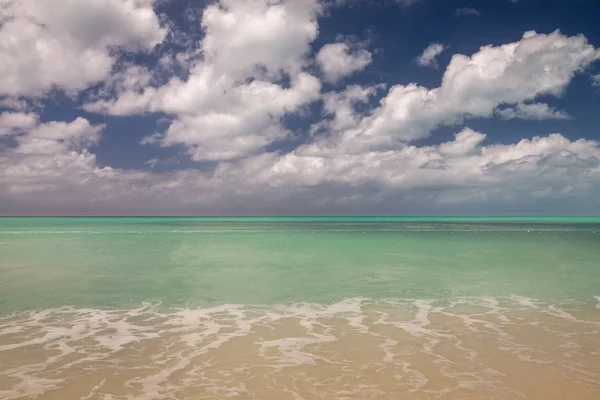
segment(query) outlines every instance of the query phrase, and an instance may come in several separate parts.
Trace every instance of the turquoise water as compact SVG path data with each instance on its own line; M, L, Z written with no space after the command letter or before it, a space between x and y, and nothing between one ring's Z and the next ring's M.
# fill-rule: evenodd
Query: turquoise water
M144 301L159 302L167 306L201 307L222 304L287 304L300 302L331 303L348 298L370 298L450 299L462 296L522 296L545 300L595 301L594 296L600 295L600 217L395 217L261 217L257 218L0 218L0 312L70 305L92 307L137 305Z
M8 400L28 398L41 400L74 399L122 400L145 399L315 399L430 400L434 399L509 400L597 400L600 393L600 217L478 218L268 217L262 218L0 218L0 398Z

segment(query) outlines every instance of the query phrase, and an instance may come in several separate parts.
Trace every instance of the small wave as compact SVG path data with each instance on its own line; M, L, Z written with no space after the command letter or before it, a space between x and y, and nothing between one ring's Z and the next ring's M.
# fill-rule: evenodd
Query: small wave
M530 396L531 386L516 384L520 371L538 372L548 379L560 381L573 393L581 389L574 370L587 373L586 391L600 395L600 365L589 361L595 357L587 349L600 347L599 328L595 328L597 315L584 316L539 300L513 296L504 298L484 297L466 297L444 302L434 300L350 298L333 304L304 303L291 305L257 306L229 304L206 308L171 309L159 304L145 303L134 309L62 308L22 312L0 317L0 379L10 383L8 389L0 389L0 398L7 399L52 396L59 398L75 380L87 388L87 398L185 398L190 392L201 398L236 396L246 398L259 397L284 398L292 392L303 398L319 398L327 387L332 398L348 398L364 389L374 398L393 398L392 394L405 392L438 395L450 393L460 397L463 390L479 391L483 398ZM541 384L533 387L542 395L546 389Z

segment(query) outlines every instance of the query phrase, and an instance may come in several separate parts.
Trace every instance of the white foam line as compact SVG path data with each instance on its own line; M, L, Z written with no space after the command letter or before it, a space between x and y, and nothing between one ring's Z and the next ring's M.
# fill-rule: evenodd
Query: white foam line
M105 377L99 384L94 386L90 391L90 393L86 396L81 398L81 400L87 400L91 399L96 396L99 389L105 384L106 380L106 378Z
M521 296L513 295L510 298L515 300L518 304L531 308L536 309L540 308L535 304L535 300L531 298Z
M292 366L334 362L310 350L315 346L340 340L348 329L375 339L383 354L381 368L386 364L395 364L402 368L403 374L396 379L407 382L417 391L427 384L427 378L392 351L399 343L396 337L379 334L364 322L367 316L380 316L374 324L386 324L419 338L422 346L421 352L433 356L442 373L455 362L435 352L436 345L447 340L454 342L455 348L468 353L469 359L475 362L479 354L465 346L462 337L447 333L431 322L437 314L456 318L475 334L485 330L475 328L474 324L481 324L503 342L502 350L515 354L524 362L546 363L532 356L538 356L536 347L521 345L503 329L503 323L496 324L473 317L477 315L494 314L500 320L509 309L500 306L506 300L573 323L594 323L578 319L560 308L532 299L515 296L508 298L482 297L463 298L438 307L433 300L391 299L378 301L363 298L352 298L328 305L314 304L297 304L289 306L248 306L229 304L208 308L161 311L159 304L144 303L138 308L123 310L76 309L71 307L27 312L0 319L0 334L32 333L27 337L19 337L21 343L10 343L0 346L0 353L30 346L39 346L54 353L38 364L31 364L2 371L0 373L18 381L9 393L18 393L12 397L0 390L0 398L36 397L51 389L65 384L62 380L44 380L41 374L47 370L60 371L87 363L91 371L119 359L118 352L147 339L160 340L156 354L152 355L151 362L170 366L156 373L127 381L128 385L139 384L144 393L142 398L172 397L171 393L182 388L168 385L171 375L178 371L183 371L187 383L192 384L203 377L204 366L198 366L198 357L222 346L232 339L251 334L258 328L271 327L279 320L290 320L304 331L291 337L285 336L266 339L256 338L254 342L266 366L278 370ZM412 320L396 321L397 315L375 308L371 314L365 306L379 304L413 310ZM467 315L451 313L449 308L460 304L472 304L484 307L487 311ZM327 318L343 318L348 324L341 327L328 322ZM102 383L92 389L91 397L98 397ZM559 333L542 328L547 332L565 339ZM230 392L245 395L241 387ZM79 357L72 361L67 356L77 353ZM347 361L335 359L336 363L345 366ZM571 352L574 357L570 362L577 362L577 353ZM567 341L566 350L574 345ZM215 383L215 390L224 390ZM343 329L342 336L338 335L339 329Z

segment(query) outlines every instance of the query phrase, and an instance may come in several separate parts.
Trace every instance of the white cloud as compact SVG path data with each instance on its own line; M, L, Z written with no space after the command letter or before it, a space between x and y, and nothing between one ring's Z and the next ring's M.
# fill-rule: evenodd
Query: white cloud
M455 10L455 16L479 16L482 14L478 10L474 8L465 7L463 8L459 8Z
M326 82L335 83L348 76L364 69L372 60L372 56L370 52L364 49L358 48L352 49L349 44L341 42L324 45L316 56L318 64L324 75Z
M598 74L593 76L592 77L592 81L593 85L598 86L600 86L600 74Z
M224 0L219 3L208 6L203 13L202 24L206 34L202 41L203 59L192 65L189 78L185 81L174 78L160 88L147 88L143 91L124 89L117 100L101 100L84 106L88 110L121 115L146 111L162 111L176 116L162 138L146 142L159 143L164 146L180 144L186 145L193 160L218 160L236 158L256 153L271 143L285 138L288 134L287 129L280 124L283 116L296 111L319 97L320 81L302 70L306 64L311 42L315 39L318 31L317 18L321 9L315 0L288 0L281 2L266 0ZM281 76L290 76L291 86L286 87L278 81Z
M81 202L86 202L86 193L93 189L87 185L91 178L101 170L96 165L95 156L88 151L88 147L98 143L103 125L91 125L86 119L78 118L70 122L53 122L37 124L22 129L14 135L17 142L16 147L4 151L0 156L0 182L0 197L5 196L12 198L22 196L34 196L25 201L32 201L43 207L43 203L38 203L39 197L35 194L44 193L53 198L57 205L61 196L67 196L62 199L68 201L68 195L72 194Z
M419 65L423 66L427 66L436 68L438 67L437 62L437 58L445 49L444 45L437 43L431 43L428 47L424 49L423 53L417 57L416 61Z
M19 111L26 111L29 107L28 103L24 100L22 100L14 98L5 98L0 100L0 109Z
M196 160L215 160L235 158L251 154L278 140L286 138L287 129L281 125L280 120L285 114L296 110L303 105L316 99L320 88L318 80L310 75L303 73L296 76L290 88L286 89L270 82L258 81L232 88L227 93L206 100L215 103L187 112L189 104L179 102L180 98L174 98L172 103L166 105L182 115L168 128L162 141L162 145L184 144L188 146L192 158Z
M519 103L514 107L510 107L496 110L496 114L505 119L528 119L533 120L556 119L570 119L571 117L563 111L559 111L552 109L547 103L531 103L527 104Z
M57 88L73 92L81 90L108 77L115 60L114 49L119 48L131 51L150 50L164 39L166 31L160 27L158 18L152 8L152 0L58 0L54 1L38 0L8 0L0 10L0 35L3 39L0 43L0 95L11 96L41 96L50 89Z
M97 144L100 138L100 133L103 128L102 125L93 126L85 118L78 118L69 123L54 121L38 125L24 134L17 137L18 146L13 150L16 154L39 155L43 155L47 154L55 156L72 152L80 152L86 149L93 144Z
M427 88L417 84L340 86L339 90L321 93L321 82L309 72L318 65L328 81L335 82L366 67L371 60L370 52L343 42L328 44L313 56L310 44L317 38L321 6L316 0L222 0L205 7L200 24L205 36L182 53L164 55L158 72L117 58L119 51L149 51L165 36L149 0L60 0L62 7L39 0L12 2L1 12L16 16L0 30L15 42L0 44L1 70L8 78L0 83L4 113L0 114L0 205L0 213L22 212L185 213L273 212L290 213L335 210L362 212L365 206L418 212L424 208L456 207L468 211L480 203L491 209L541 199L561 204L564 198L576 199L600 213L596 199L600 193L600 145L592 140L570 140L557 133L509 144L494 144L484 133L457 126L455 139L440 144L415 146L415 140L427 137L440 126L462 124L470 118L565 118L569 116L538 100L541 95L560 96L573 78L600 57L600 52L583 37L527 32L520 41L499 46L485 46L472 55L454 54L439 87ZM99 81L104 83L85 106L85 110L122 115L151 112L166 114L169 125L164 133L149 132L142 145L182 146L193 160L211 161L212 169L154 168L179 162L179 158L152 158L141 171L100 166L93 152L105 127L79 117L71 121L46 121L31 112L31 97L43 96L54 88L75 92ZM284 117L305 111L307 104L322 99L322 117L313 123L302 144L289 151L266 151L273 143L291 136ZM42 47L48 60L58 60L45 71L40 57ZM175 64L186 71L163 76ZM432 66L438 54L423 59ZM13 44L30 50L17 52Z
M439 186L456 189L465 188L491 190L497 185L505 186L514 191L524 185L551 187L556 190L563 184L589 183L600 184L600 149L597 142L581 140L572 142L558 134L526 140L510 145L482 145L486 135L466 128L456 135L455 140L435 146L416 147L407 145L395 150L369 151L353 154L340 154L335 152L316 154L310 146L301 147L292 153L278 158L268 165L251 160L246 163L245 168L250 175L255 177L255 182L265 182L286 187L299 185L314 186L335 182L355 186L375 182L389 191L400 190L434 189ZM577 174L584 174L585 178L581 180Z
M436 208L456 206L465 211L483 203L497 207L519 204L535 196L559 203L566 198L586 200L593 193L600 193L600 147L597 142L586 140L571 141L558 134L503 145L485 144L486 135L467 128L459 132L453 140L439 145L418 147L409 145L393 150L369 151L354 154L330 153L315 154L309 143L288 154L265 153L241 160L220 163L215 171L208 173L191 169L161 173L122 170L98 166L94 155L85 147L97 143L102 127L89 124L86 120L78 119L69 123L59 122L40 124L19 136L19 147L0 154L0 195L7 213L9 203L15 211L73 212L83 210L90 212L174 213L201 208L208 213L231 212L244 205L248 212L270 209L283 205L282 212L304 211L326 207L359 207L391 204L410 210L419 210L420 206ZM41 145L36 141L44 139L51 142ZM43 193L43 203L37 201Z
M341 132L349 128L356 126L364 116L357 112L356 105L361 104L367 104L374 95L380 90L384 89L386 85L381 85L365 87L357 85L352 85L347 87L341 92L331 92L323 95L324 113L328 118L316 124L311 128L313 133L322 132L330 133L337 132Z
M13 112L7 112L0 114L0 136L5 135L11 135L19 133L27 130L31 128L37 124L37 115L31 113Z
M527 31L520 41L496 47L485 46L472 56L454 55L445 73L440 88L428 89L414 84L393 86L378 108L365 118L351 119L355 125L337 133L326 143L319 137L316 146L337 147L342 151L356 152L365 149L396 148L400 143L425 137L440 125L458 123L468 117L491 117L497 112L507 117L537 118L550 116L541 114L539 105L518 106L511 116L509 111L496 111L499 107L522 104L544 94L559 96L575 74L585 68L600 56L600 52L588 43L584 36L567 37L557 31L546 35ZM165 86L157 89L149 88L144 93L126 92L116 101L97 103L87 109L103 109L109 112L154 110L172 113L177 117L160 142L162 145L185 144L195 160L215 160L237 158L255 154L269 144L286 137L287 133L280 123L281 118L317 98L320 86L314 77L300 73L289 89L284 89L277 84L268 81L263 70L249 72L252 68L245 68L247 75L239 75L239 69L233 70L238 80L234 82L226 69L218 70L206 60L194 66L187 82L174 79ZM284 63L271 60L274 69L266 66L267 76L281 69ZM303 62L306 55L300 51L297 55L298 65ZM248 83L235 83L249 76L255 80ZM305 38L307 43L313 38L308 34ZM554 117L562 116L555 112Z
M532 100L541 95L560 96L574 76L600 57L600 51L589 44L584 36L565 36L557 31L550 34L538 34L534 32L526 32L520 41L500 46L485 46L471 56L455 54L443 75L441 87L430 89L414 84L392 86L378 108L353 129L349 129L338 137L335 145L349 151L362 151L369 148L394 148L402 143L429 136L430 132L441 125L455 124L472 117L492 117L499 106L517 104Z
M286 0L279 2L267 0L221 0L220 2L207 7L203 13L202 25L206 33L202 46L207 62L219 71L225 71L234 77L261 76L260 67L264 68L266 75L277 75L282 72L297 73L306 62L305 58L310 49L309 45L316 37L318 32L317 17L320 11L320 6L316 0Z

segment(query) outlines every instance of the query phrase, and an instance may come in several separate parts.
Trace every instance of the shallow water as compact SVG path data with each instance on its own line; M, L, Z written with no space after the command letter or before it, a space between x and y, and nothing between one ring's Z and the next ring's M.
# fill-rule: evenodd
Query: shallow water
M246 219L86 218L0 219L0 398L72 399L200 399L204 398L265 399L600 399L600 242L600 220L592 218L552 219L278 218Z

